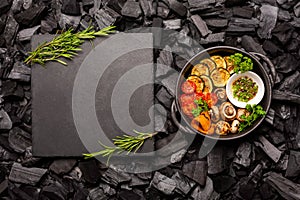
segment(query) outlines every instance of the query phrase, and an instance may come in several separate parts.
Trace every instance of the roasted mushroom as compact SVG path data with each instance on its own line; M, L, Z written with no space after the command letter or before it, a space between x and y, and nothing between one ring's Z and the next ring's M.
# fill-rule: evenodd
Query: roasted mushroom
M216 122L220 120L220 115L219 110L217 106L212 106L210 112L210 114L212 122Z
M245 109L241 108L237 110L237 113L236 118L241 122L245 121L244 120L244 119L241 118L242 115L247 116L245 117L249 116L250 113Z
M220 135L227 135L229 133L230 129L231 128L229 123L224 121L220 121L216 124L215 131L216 133Z
M208 111L204 112L203 112L197 117L192 120L191 125L192 127L201 132L207 134L211 124L210 116L208 112Z
M219 101L220 100L222 102L226 101L227 99L226 90L223 88L218 88L214 90L214 92L217 96Z
M238 132L238 130L240 122L237 120L233 120L233 122L231 124L230 132L234 134Z
M236 110L233 105L229 102L225 102L221 104L220 109L220 114L222 119L226 121L231 121L235 119L236 115Z

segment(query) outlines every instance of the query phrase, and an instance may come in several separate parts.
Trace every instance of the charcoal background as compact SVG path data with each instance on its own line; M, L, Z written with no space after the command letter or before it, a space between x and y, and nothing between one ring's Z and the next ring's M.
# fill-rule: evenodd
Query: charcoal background
M163 0L159 1L153 0L61 0L2 0L0 6L0 85L1 89L0 108L0 195L2 199L181 199L300 199L300 87L299 59L300 55L300 4L298 0ZM106 166L93 159L88 160L65 158L40 158L32 157L31 126L31 114L30 67L22 62L30 50L30 40L33 34L53 34L60 30L72 27L76 31L85 29L91 23L98 29L114 24L120 32L140 27L162 27L179 31L193 38L205 47L220 45L234 46L267 55L275 65L277 76L274 81L272 105L265 122L248 137L232 142L219 142L206 158L199 158L198 153L202 138L197 136L194 143L187 151L182 150L172 155L172 164L156 172L139 174L128 174ZM168 121L164 124L157 124L157 129L162 132L155 138L155 148L159 148L168 144L177 130L170 118L170 104L174 97L171 89L173 85L156 85L156 100L168 110ZM154 52L157 63L166 64L179 71L187 61L167 51L170 47ZM177 79L167 70L157 71L156 78ZM180 43L174 42L172 48L176 48L179 52L184 50Z

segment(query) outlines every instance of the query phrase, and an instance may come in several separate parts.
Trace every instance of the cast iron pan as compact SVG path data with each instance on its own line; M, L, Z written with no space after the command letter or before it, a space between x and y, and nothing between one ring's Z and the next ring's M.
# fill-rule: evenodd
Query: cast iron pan
M260 125L264 119L264 117L257 120L252 126L247 128L241 132L235 134L221 135L207 135L200 132L195 129L190 125L190 121L186 115L181 111L181 107L179 102L179 98L181 94L181 85L186 79L190 73L193 66L203 59L208 58L214 55L218 55L222 56L231 55L235 53L241 53L246 56L252 59L254 64L253 71L259 75L263 81L265 86L265 94L260 104L267 113L269 109L271 102L272 89L276 75L275 69L271 61L265 56L261 54L252 52L250 53L234 47L226 46L216 46L218 47L213 47L200 52L192 58L187 63L182 70L179 76L176 87L176 97L172 105L172 110L171 115L174 122L179 128L186 132L200 134L204 136L212 139L225 140L230 140L239 138L244 136L250 133L256 129ZM265 61L268 65L270 69L271 74L269 75L261 62L260 64L259 58ZM181 124L176 117L176 112L179 112L182 120Z

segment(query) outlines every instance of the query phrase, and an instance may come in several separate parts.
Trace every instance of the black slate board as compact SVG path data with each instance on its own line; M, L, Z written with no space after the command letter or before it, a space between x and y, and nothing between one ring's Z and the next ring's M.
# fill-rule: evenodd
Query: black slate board
M81 65L90 52L95 50L97 45L107 39L105 38L98 38L93 41L93 45L86 41L81 47L83 50L72 60L67 60L68 66L64 66L55 62L49 62L43 67L39 65L32 65L32 72L31 80L32 90L32 123L33 145L33 155L44 157L82 156L82 153L88 152L87 149L94 151L100 150L99 144L86 148L79 137L74 123L72 109L72 94L75 77ZM149 82L153 82L153 51L151 47L147 49L142 49L127 53L121 56L114 61L105 72L98 83L95 98L95 105L97 117L99 124L104 127L107 138L111 139L117 136L123 134L114 122L109 106L113 82L117 82L122 75L136 66L146 64L149 66L145 72L148 76L142 77ZM153 84L149 84L136 90L130 100L130 108L129 113L136 124L143 126L150 123L151 127L153 123L150 119L148 109L154 104ZM127 33L123 36L126 42L126 37L134 37L141 38L135 42L146 44L147 48L153 46L152 34ZM36 49L37 45L52 39L54 35L38 35L33 37L32 42L32 49ZM141 152L153 152L153 141L150 140L145 143ZM112 44L109 48L118 48L118 45ZM128 124L127 130L131 130L135 128ZM101 63L97 63L99 68L104 67ZM85 133L88 135L95 133ZM153 129L148 131L154 131L154 125Z

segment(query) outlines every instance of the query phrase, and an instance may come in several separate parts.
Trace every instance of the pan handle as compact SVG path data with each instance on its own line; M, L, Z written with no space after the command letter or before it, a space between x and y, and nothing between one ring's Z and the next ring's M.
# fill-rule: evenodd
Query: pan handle
M179 122L176 117L176 112L178 112L178 110L176 106L175 100L173 100L171 107L171 117L174 123L178 128L187 133L195 134L195 132L190 129L191 128L186 127L179 123Z
M275 83L277 74L276 73L275 67L271 61L268 57L260 53L254 52L249 52L252 54L257 57L261 58L263 60L268 64L271 74L269 76L271 82L271 86L273 87Z

